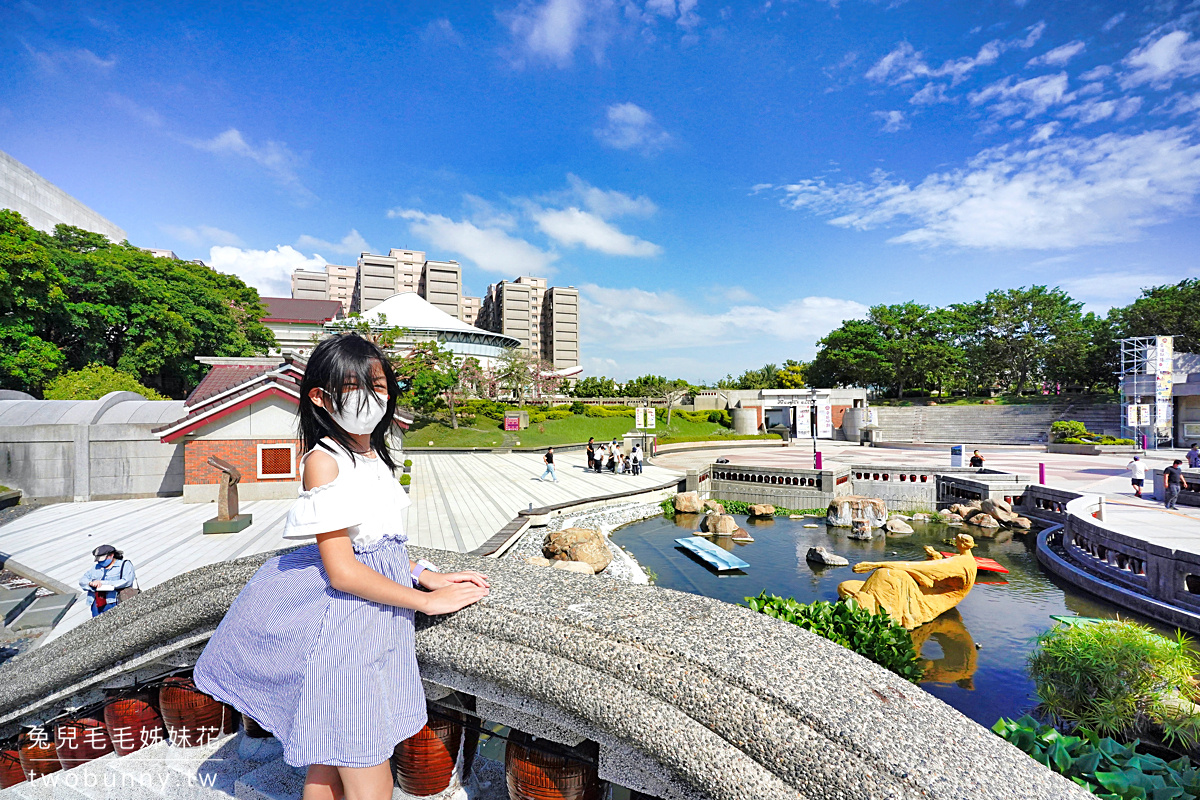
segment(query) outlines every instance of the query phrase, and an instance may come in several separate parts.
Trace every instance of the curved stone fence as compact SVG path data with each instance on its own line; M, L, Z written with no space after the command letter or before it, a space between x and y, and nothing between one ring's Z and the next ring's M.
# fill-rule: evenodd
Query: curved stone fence
M708 598L533 568L510 562L415 548L414 554L451 569L476 568L489 573L494 591L484 602L450 616L418 619L417 656L432 699L448 688L474 696L481 715L571 746L583 738L598 743L600 776L665 799L859 798L985 800L1015 797L1060 800L1090 796L931 695L842 647L781 621ZM270 553L201 568L145 592L42 647L15 657L0 668L0 736L11 734L17 724L49 716L63 706L84 703L107 685L128 683L137 672L185 663L205 642L244 583Z

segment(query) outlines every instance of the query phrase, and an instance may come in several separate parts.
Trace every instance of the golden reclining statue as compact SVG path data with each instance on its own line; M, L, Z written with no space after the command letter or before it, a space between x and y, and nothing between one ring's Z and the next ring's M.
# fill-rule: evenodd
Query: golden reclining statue
M883 609L897 623L910 630L932 620L958 604L970 591L976 581L977 565L971 551L975 545L973 537L960 533L954 540L958 555L946 558L929 546L925 547L927 561L863 562L855 565L852 570L857 573L873 572L866 581L848 580L838 585L838 595L844 599L852 598L874 614Z

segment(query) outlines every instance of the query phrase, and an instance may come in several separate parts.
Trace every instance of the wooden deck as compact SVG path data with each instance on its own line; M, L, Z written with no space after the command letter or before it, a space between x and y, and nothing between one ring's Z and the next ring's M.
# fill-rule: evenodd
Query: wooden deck
M215 504L185 504L180 497L55 504L32 512L0 528L0 554L72 587L92 564L91 550L101 544L113 544L136 565L139 584L144 590L200 566L290 546L280 535L292 500L243 502L241 512L253 514L254 524L240 533L206 536L201 531L202 523L215 515ZM413 545L464 552L481 545L522 509L661 484L680 473L649 466L641 477L586 473L583 452L557 455L558 484L537 480L544 470L540 454L411 454L413 480L405 528ZM81 602L74 605L45 642L90 618L90 607Z

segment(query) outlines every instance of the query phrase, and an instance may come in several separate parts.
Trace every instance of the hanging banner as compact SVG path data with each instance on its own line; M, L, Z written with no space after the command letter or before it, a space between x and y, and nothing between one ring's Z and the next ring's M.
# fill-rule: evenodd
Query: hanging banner
M1173 426L1173 404L1172 400L1173 378L1173 336L1156 337L1155 370L1155 431L1161 436L1170 436Z
M645 420L645 425L646 429L652 429L656 428L656 409L653 407L648 407L644 410L646 411Z
M635 410L635 428L640 429L646 429L645 418L645 407L637 407Z

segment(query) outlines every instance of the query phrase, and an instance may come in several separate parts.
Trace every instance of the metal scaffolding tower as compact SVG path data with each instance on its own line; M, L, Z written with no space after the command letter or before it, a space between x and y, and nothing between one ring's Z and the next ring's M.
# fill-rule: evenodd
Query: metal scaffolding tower
M1171 392L1172 379L1173 336L1149 336L1119 339L1121 364L1119 373L1122 413L1122 436L1154 449L1172 440L1172 424L1173 420Z

